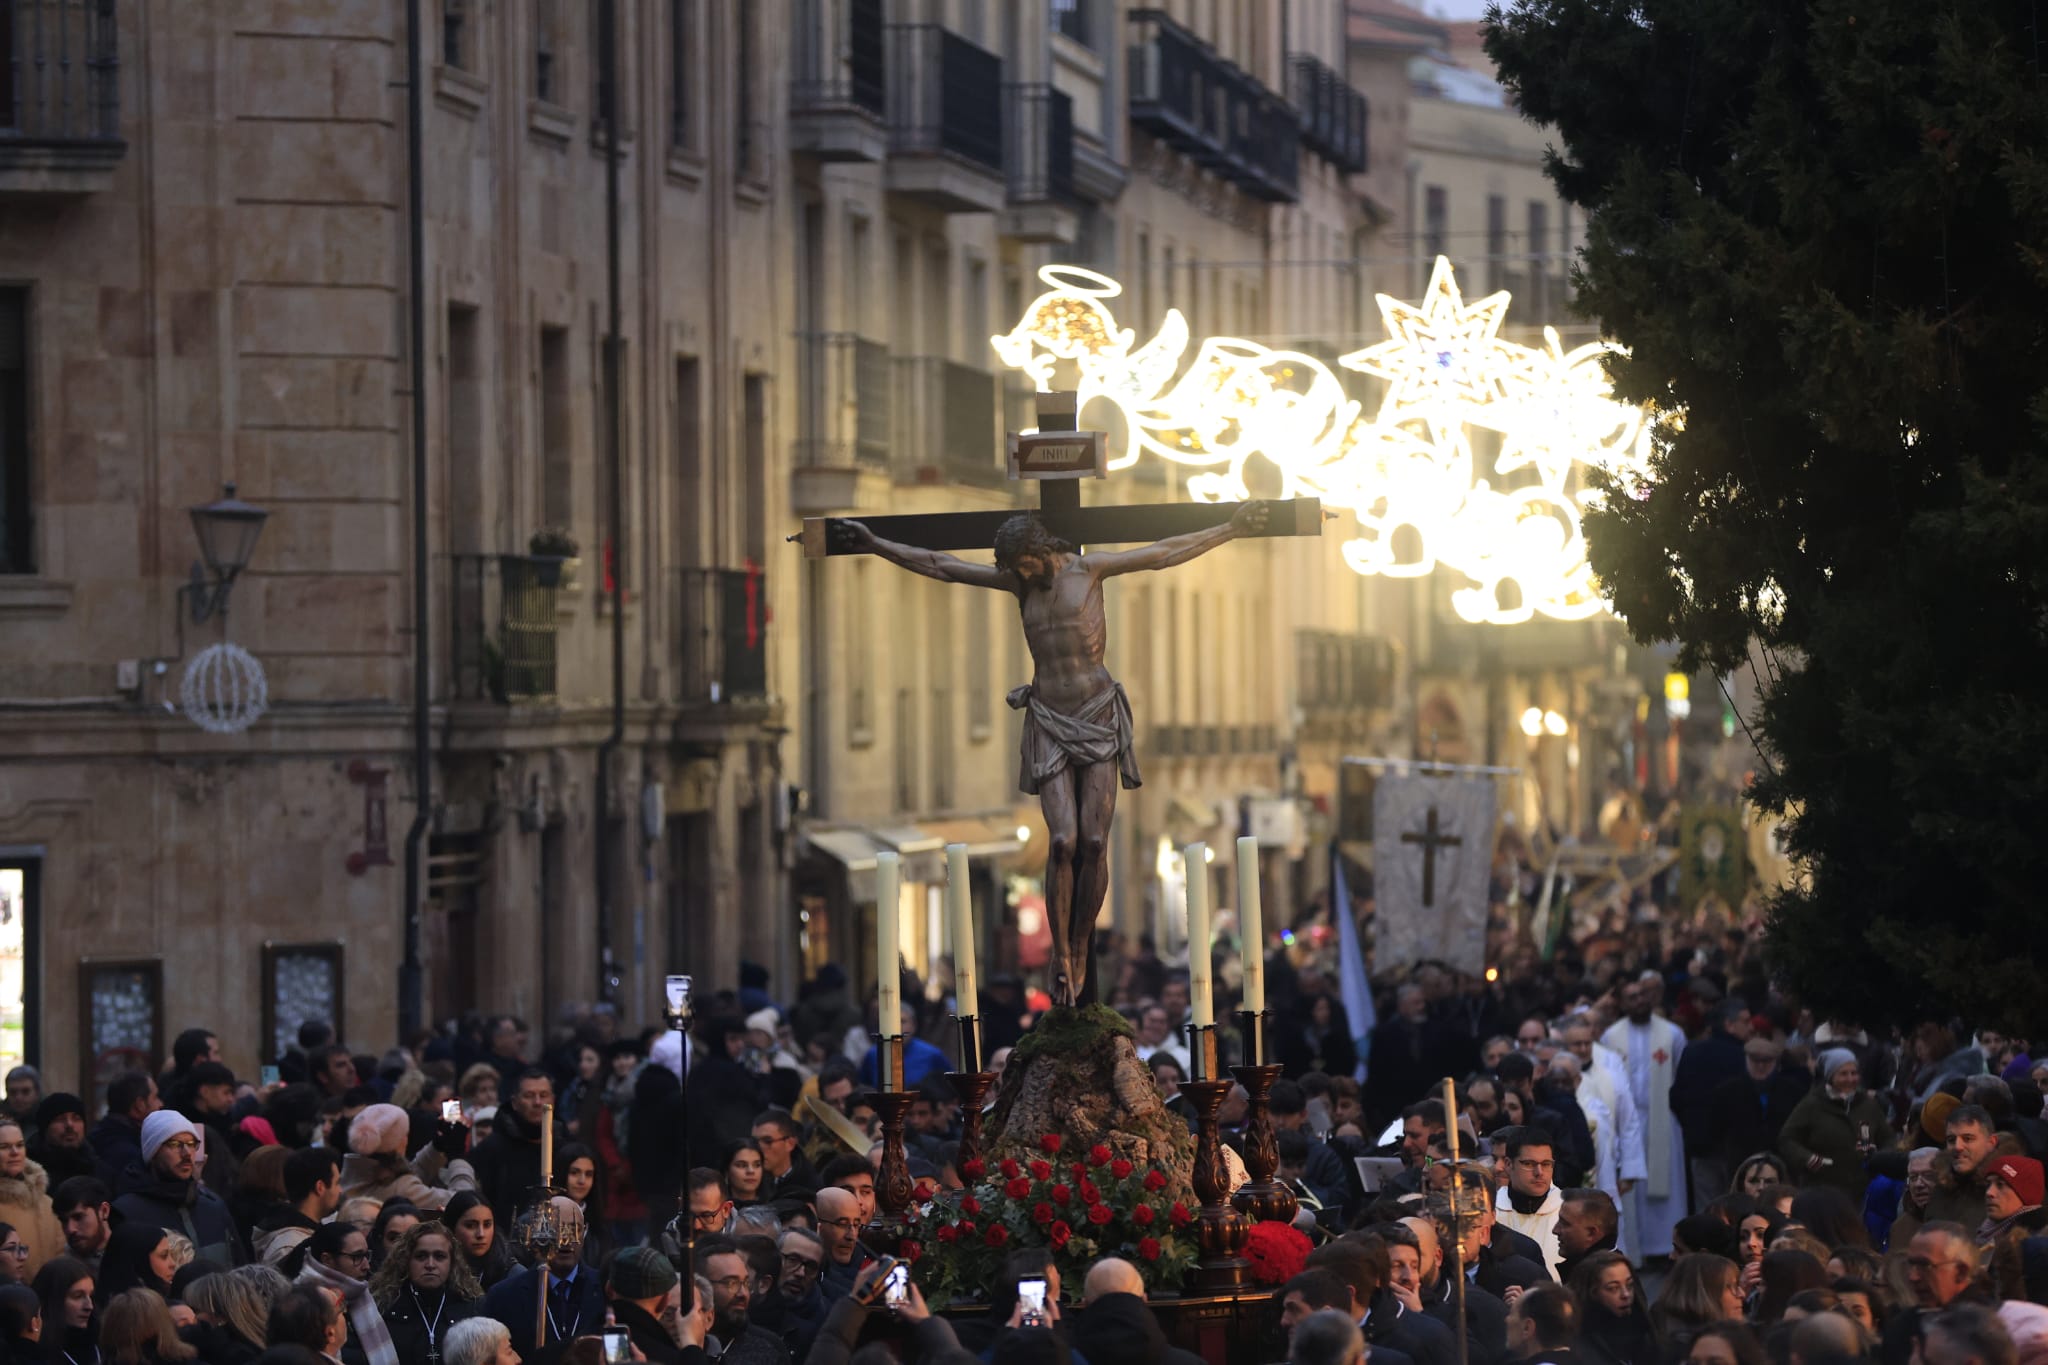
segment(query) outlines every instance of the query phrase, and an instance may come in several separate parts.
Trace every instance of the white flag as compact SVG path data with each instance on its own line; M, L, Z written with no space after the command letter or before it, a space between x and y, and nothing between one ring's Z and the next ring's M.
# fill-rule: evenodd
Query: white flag
M1341 854L1332 846L1332 909L1338 935L1338 977L1341 995L1359 1060L1357 1079L1362 1081L1372 1033L1377 1024L1372 992L1366 971Z
M1430 958L1474 975L1484 970L1489 880L1495 829L1495 787L1489 778L1387 775L1378 782L1374 798L1376 937L1375 965L1382 971Z

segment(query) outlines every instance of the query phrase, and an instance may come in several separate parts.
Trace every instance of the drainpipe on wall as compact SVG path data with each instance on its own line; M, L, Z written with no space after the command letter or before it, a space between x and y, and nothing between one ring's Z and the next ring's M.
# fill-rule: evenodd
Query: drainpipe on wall
M428 546L425 363L426 313L424 252L421 0L406 0L409 307L409 367L412 471L414 676L413 681L413 754L416 810L405 840L403 952L399 976L399 1042L407 1043L423 1023L423 973L420 955L423 844L433 812L430 738L430 657L428 627Z

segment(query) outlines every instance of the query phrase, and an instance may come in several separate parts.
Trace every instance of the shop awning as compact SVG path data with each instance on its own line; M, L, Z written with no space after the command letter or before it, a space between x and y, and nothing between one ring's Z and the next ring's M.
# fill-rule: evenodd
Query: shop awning
M872 831L873 837L901 855L901 877L904 882L936 882L944 880L943 841L915 825L879 827Z
M875 867L875 854L891 846L878 843L867 831L859 829L814 829L806 831L807 842L821 852L845 865L848 870L872 872Z
M966 818L953 820L921 822L920 828L943 846L957 843L966 845L970 858L1001 856L1017 852L1026 845L1015 836L1017 827L1014 822L1000 823L994 820Z

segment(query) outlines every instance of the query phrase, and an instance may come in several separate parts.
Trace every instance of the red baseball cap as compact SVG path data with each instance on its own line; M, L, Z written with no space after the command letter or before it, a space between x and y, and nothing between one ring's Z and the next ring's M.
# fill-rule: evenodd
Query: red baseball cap
M2007 1156L1999 1159L1992 1172L2009 1187L2021 1199L2023 1206L2032 1207L2044 1203L2044 1166L2039 1160L2022 1156Z

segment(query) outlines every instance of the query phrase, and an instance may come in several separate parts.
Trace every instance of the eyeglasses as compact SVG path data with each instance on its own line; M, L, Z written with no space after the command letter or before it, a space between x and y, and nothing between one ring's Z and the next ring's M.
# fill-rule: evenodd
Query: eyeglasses
M752 1134L752 1140L757 1144L777 1143L788 1142L792 1143L796 1141L794 1136L770 1133L768 1134Z
M162 1149L178 1152L196 1152L199 1146L198 1140L189 1138L175 1138L166 1141L161 1145Z
M854 1218L843 1218L839 1219L820 1219L820 1227L829 1227L849 1232L854 1230L860 1226L858 1219Z
M742 1288L750 1287L753 1277L745 1275L735 1275L708 1281L714 1288L731 1294Z
M821 1266L821 1261L811 1259L801 1255L784 1253L781 1258L784 1268L793 1270L800 1268L806 1271L815 1273ZM22 1255L27 1254L24 1248Z
M18 1242L12 1242L5 1245L0 1245L0 1253L20 1259L26 1259L30 1254L30 1249L25 1245Z
M724 1211L719 1209L704 1211L691 1211L691 1218L694 1226L700 1228L710 1228L716 1226L724 1221Z
M370 1260L371 1254L368 1249L356 1251L341 1251L334 1254L339 1258L353 1262L364 1262Z

